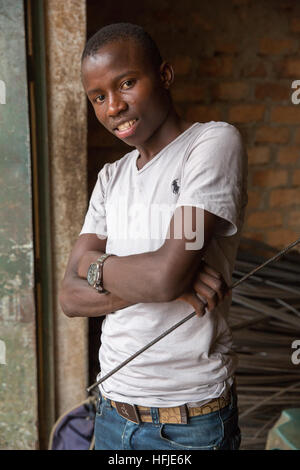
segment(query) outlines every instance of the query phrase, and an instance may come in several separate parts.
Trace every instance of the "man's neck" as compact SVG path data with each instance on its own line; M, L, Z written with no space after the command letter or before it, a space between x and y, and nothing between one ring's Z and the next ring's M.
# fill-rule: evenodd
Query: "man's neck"
M178 116L176 112L172 109L167 118L164 122L151 137L145 144L136 147L139 152L139 156L137 162L137 166L139 170L146 164L165 147L186 130L193 124L184 120Z

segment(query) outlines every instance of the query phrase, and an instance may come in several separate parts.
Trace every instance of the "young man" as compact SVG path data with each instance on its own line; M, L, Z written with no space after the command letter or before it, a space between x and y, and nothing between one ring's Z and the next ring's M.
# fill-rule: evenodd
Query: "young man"
M232 126L224 122L190 123L179 117L173 106L170 90L174 77L173 67L162 59L156 45L148 34L139 26L121 23L104 27L88 41L82 56L82 82L99 122L109 131L134 149L113 164L105 164L99 173L82 230L71 254L60 294L60 301L65 314L71 317L106 315L102 325L101 347L99 353L101 369L100 378L167 329L194 311L198 314L147 350L101 384L95 428L96 449L238 449L240 440L234 379L236 360L231 348L231 334L226 321L231 299L228 290L242 227L246 202L246 159L239 132Z

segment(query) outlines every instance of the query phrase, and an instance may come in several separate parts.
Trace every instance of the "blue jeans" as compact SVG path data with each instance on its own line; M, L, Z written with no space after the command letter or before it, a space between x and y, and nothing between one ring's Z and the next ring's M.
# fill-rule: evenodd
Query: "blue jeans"
M159 423L158 408L151 408L152 423L144 422L136 424L120 416L114 407L110 404L110 400L104 400L99 394L95 424L95 450L214 450L239 450L241 435L238 423L237 397L234 391L231 397L231 403L220 410L204 415L190 417L187 424L165 424Z

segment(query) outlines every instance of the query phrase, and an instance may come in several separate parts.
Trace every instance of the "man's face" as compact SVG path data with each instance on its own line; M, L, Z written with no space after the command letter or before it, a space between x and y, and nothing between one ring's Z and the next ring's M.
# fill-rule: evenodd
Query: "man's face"
M169 102L159 70L155 71L149 60L145 58L145 54L140 46L130 39L122 42L115 41L101 47L96 55L85 58L82 65L82 82L88 97L93 106L97 119L106 129L131 146L141 145L148 141L164 121L167 115L169 107Z

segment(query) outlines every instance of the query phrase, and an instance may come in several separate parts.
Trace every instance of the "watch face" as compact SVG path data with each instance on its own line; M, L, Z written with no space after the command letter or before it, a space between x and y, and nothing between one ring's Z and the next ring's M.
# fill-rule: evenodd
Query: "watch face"
M98 270L98 266L96 263L92 263L89 268L87 274L87 280L89 284L89 285L94 286L95 283L97 279Z

